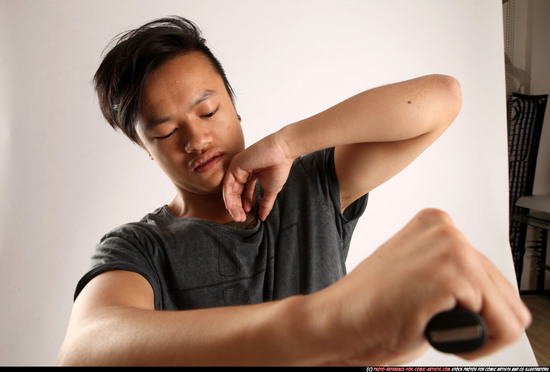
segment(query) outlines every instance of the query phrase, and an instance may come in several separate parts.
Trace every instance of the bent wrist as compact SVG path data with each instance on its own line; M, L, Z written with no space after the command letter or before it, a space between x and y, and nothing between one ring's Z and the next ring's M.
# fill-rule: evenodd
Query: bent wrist
M282 153L285 157L291 161L295 160L297 158L310 152L304 147L305 138L302 137L302 135L297 128L295 124L291 124L285 126L276 132L272 134L276 142Z

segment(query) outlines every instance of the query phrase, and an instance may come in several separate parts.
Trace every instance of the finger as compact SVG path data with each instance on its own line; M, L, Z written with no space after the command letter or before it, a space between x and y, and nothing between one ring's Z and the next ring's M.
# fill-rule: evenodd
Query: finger
M504 297L524 328L527 328L530 324L532 320L530 312L525 304L521 300L517 289L510 282L492 263L487 257L481 255L481 260L483 260L488 269L488 273L490 277L496 285L501 291Z
M241 195L243 190L243 185L236 180L232 174L227 173L224 180L222 194L225 205L226 208L236 222L241 222L246 219L246 215L242 207Z
M231 197L232 201L232 205L231 206L228 210L235 222L242 222L246 220L246 214L244 211L241 201L240 194L233 194Z
M228 210L233 206L232 194L233 185L235 181L233 176L230 172L226 172L222 185L222 194L224 202L225 205Z
M265 221L265 220L271 211L273 207L274 203L276 199L277 193L271 193L265 192L260 204L259 211L259 217L261 221Z
M233 208L235 204L235 198L234 198L236 183L234 177L230 174L226 174L225 178L223 182L222 191L223 199L227 210L228 209L229 210Z
M489 336L486 346L480 350L460 356L466 359L472 359L477 358L491 354L516 341L521 335L525 329L526 323L525 314L522 310L523 305L508 281L494 266L491 262L483 257L479 258L483 264L485 271L477 278L483 295L483 306L480 314L486 323Z
M228 211L232 217L235 222L244 222L246 219L246 214L241 206L235 206L230 209L228 209Z
M253 178L247 182L244 188L242 196L242 202L243 208L246 213L248 213L251 211L254 204L254 198L256 182L257 178Z

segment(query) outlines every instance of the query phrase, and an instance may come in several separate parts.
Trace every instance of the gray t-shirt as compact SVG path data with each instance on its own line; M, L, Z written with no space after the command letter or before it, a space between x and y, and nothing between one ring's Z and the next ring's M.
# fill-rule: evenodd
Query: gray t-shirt
M126 270L141 274L153 287L156 310L182 310L259 303L299 294L309 294L329 286L346 274L345 263L353 230L366 207L368 195L364 196L345 209L344 215L340 211L339 188L334 166L333 148L302 156L295 161L285 185L279 194L272 210L265 222L259 222L253 230L241 230L203 220L176 217L164 206L147 215L139 222L122 225L105 235L97 246L93 256L91 270L79 281L75 293L75 299L83 288L93 277L110 270ZM258 186L257 196L261 199L262 191Z

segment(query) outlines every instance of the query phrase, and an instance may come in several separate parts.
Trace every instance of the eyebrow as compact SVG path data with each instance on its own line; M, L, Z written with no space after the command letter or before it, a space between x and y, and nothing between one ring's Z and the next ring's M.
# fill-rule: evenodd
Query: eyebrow
M195 98L189 106L189 109L192 109L201 103L205 101L211 97L217 94L217 91L211 89L207 89ZM147 121L145 126L147 130L155 127L171 120L172 120L172 116L162 117L153 119Z

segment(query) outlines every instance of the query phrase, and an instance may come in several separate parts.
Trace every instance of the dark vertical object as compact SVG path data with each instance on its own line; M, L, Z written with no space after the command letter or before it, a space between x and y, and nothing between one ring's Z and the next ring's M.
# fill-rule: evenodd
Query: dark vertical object
M525 245L527 225L513 220L512 216L525 213L525 209L515 205L520 196L532 195L538 151L548 95L526 95L513 92L508 103L508 140L509 162L509 200L510 226L509 235L518 285L520 284L523 265L523 258L525 251Z

